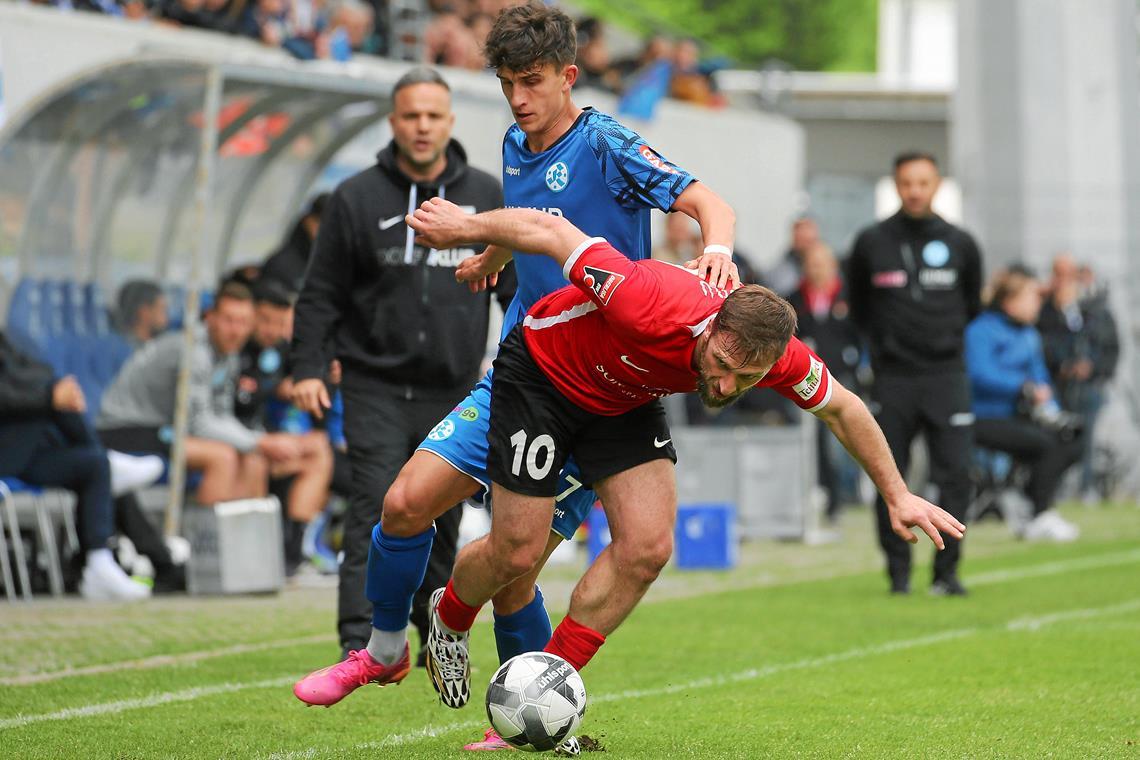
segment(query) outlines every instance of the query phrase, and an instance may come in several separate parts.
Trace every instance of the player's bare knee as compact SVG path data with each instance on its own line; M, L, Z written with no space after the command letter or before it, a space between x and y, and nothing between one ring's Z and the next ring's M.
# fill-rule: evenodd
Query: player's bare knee
M664 533L654 537L640 537L636 540L622 541L615 541L613 547L615 558L626 571L625 575L633 581L642 585L649 585L654 581L671 558L673 546L671 534Z
M382 514L382 526L385 533L394 536L410 536L419 534L431 527L434 516L430 514L430 509L425 509L424 500L415 497L415 489L410 487L408 478L398 477L385 495Z
M499 567L500 580L505 583L509 582L529 573L543 557L546 542L534 540L530 537L520 535L501 538L493 542Z

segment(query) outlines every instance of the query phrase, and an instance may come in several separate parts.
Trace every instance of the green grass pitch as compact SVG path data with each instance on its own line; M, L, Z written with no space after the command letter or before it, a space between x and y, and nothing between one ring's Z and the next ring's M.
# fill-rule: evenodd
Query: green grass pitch
M817 547L765 542L746 545L740 566L729 573L668 572L583 674L591 702L581 732L602 740L607 758L1140 758L1140 510L1134 504L1095 509L1068 507L1064 513L1083 527L1082 540L1070 545L1028 544L1014 540L995 522L971 527L962 578L973 594L964 600L928 596L930 545L917 548L913 594L902 599L888 596L866 510L850 512L843 525L845 543ZM305 708L291 696L292 680L335 657L332 588L306 588L267 598L161 599L132 607L44 601L28 606L0 604L0 758L250 758L463 757L462 744L482 735L484 684L496 666L490 625L481 621L473 633L474 692L470 706L457 712L439 705L423 671L414 671L400 687L362 689L332 709ZM543 586L558 619L580 567L552 568Z

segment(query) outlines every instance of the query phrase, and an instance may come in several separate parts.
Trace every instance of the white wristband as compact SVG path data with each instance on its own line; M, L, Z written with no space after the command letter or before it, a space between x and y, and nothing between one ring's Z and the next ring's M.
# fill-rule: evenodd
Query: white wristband
M730 256L732 255L732 251L728 246L717 244L712 244L707 246L703 250L703 254L720 254Z

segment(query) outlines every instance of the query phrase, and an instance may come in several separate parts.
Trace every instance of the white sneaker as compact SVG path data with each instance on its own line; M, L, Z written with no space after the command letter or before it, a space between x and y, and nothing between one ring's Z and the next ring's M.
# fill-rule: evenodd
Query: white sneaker
M98 552L90 552L79 587L80 594L83 598L94 601L134 601L148 598L151 594L150 588L131 579L110 557L109 551L106 559L93 557Z
M108 449L107 454L111 475L111 488L113 496L117 497L125 494L154 484L162 475L164 468L164 461L157 455L134 456Z
M1079 536L1079 528L1060 517L1055 510L1048 510L1038 515L1026 525L1023 536L1026 540L1033 541L1050 540L1056 542L1070 542L1076 540Z
M470 669L468 649L468 633L455 634L447 631L440 620L436 609L446 589L440 588L432 593L429 604L430 613L426 665L433 685L439 696L442 703L451 708L461 708L468 702L470 695Z
M186 564L190 558L191 554L191 544L187 539L181 536L165 536L164 542L174 564L179 565Z

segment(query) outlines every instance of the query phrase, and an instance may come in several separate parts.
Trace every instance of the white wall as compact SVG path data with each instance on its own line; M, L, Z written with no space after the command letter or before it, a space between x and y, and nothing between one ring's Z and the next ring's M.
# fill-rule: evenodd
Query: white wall
M956 81L957 65L957 52L956 37L957 24L955 0L880 0L878 34L878 73L886 79L912 85L944 87L953 87ZM990 0L998 3L1006 0Z

